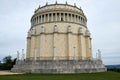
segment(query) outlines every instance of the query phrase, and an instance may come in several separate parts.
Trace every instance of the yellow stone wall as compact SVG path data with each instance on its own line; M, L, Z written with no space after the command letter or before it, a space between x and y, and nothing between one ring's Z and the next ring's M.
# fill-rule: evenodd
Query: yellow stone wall
M91 44L90 35L86 26L87 19L86 18L82 10L83 9L80 9L75 6L59 4L54 4L56 5L47 5L37 9L31 19L31 27L28 34L27 41L27 52L26 59L35 60L35 59L40 60L71 60L76 59L74 60L85 59L89 59L92 57L91 50ZM80 32L80 28L82 28L82 32ZM55 27L56 26L58 27Z
M54 58L52 57L57 57L54 59L86 59L90 57L91 56L90 53L91 51L90 50L91 46L90 41L90 37L88 36L86 36L86 32L87 28L83 26L77 24L69 23L70 24L66 23L45 23L47 24L38 25L34 27L35 29L35 34L34 34L30 36L32 37L28 38L27 55L27 59L30 58L30 59L34 59L35 57L39 60L40 59L52 59ZM78 30L81 26L83 30L83 34L80 34ZM41 26L44 26L45 31L42 34L41 31ZM57 25L58 32L54 32L54 26ZM70 33L67 31L69 24L71 27L71 31ZM55 56L54 55L54 47L55 49ZM36 57L35 54L35 49L36 51Z

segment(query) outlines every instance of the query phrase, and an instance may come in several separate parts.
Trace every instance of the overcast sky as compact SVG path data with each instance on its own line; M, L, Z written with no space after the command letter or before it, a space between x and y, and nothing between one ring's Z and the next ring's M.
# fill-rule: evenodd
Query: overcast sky
M94 58L97 51L97 49L100 49L102 52L102 57L104 64L120 64L120 0L67 0L68 3L74 5L75 2L77 6L82 8L86 16L87 16L88 22L87 24L89 29L91 33L92 39L92 44L93 54ZM48 2L48 4L52 4L56 2L56 0L0 0L0 59L4 58L5 56L10 55L14 57L16 57L16 51L19 50L21 54L23 48L24 49L26 50L26 40L27 32L30 27L30 19L34 12L35 8L38 8L39 5L43 6L44 5ZM67 1L65 0L57 0L59 4L60 3L64 3Z

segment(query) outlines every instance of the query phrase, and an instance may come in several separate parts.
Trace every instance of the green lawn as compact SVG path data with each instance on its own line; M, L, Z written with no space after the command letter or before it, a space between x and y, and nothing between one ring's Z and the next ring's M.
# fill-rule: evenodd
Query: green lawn
M26 74L12 75L0 76L0 80L120 80L120 73L114 72L106 72L102 73L89 73L75 74Z

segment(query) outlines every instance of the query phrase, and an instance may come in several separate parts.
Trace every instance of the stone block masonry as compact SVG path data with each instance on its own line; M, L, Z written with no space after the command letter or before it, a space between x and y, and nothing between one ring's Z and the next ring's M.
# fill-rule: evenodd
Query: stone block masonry
M107 70L102 63L102 61L100 60L42 60L38 61L18 61L11 70L11 71L15 72L19 72L22 73L20 72L27 73L88 73L99 72L103 72Z

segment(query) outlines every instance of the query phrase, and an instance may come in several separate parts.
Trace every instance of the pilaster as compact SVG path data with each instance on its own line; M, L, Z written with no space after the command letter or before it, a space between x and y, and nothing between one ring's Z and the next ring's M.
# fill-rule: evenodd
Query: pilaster
M40 35L40 55L39 53L40 57L40 60L43 60L45 56L44 57L45 51L44 47L45 49L45 35L46 34L42 33Z
M29 37L27 37L27 46L26 55L26 59L29 60L30 56L30 52L31 42L31 38Z
M91 46L90 35L86 35L85 37L86 47L86 57L87 59L91 59Z
M54 60L58 59L56 58L58 54L57 53L57 43L58 43L57 39L58 35L57 32L54 32L53 35L54 44L53 45L53 60Z

